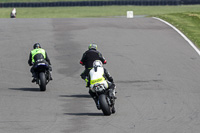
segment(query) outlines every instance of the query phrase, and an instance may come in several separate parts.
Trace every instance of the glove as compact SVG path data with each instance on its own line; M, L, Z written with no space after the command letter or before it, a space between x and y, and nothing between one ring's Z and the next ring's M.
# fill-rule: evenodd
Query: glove
M84 64L81 60L80 63L83 67L84 65Z

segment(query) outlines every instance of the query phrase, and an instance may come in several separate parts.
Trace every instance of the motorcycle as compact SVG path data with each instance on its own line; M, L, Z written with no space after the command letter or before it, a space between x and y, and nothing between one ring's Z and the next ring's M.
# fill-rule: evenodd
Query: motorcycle
M113 113L115 113L115 106L114 108L115 101L115 97L114 99L111 95L110 97L109 90L110 89L106 89L103 84L98 83L96 84L95 84L93 88L89 88L94 92L95 92L98 100L99 106L100 104L100 109L101 109L104 115L108 116L112 114Z
M40 91L46 91L46 86L50 80L50 75L48 69L49 69L48 64L41 62L42 63L38 63L35 67L36 77L36 84L38 84L40 88Z

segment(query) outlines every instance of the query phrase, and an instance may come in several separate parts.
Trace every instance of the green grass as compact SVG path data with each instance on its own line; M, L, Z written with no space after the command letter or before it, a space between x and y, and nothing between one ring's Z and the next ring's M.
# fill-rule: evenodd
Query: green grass
M73 18L92 17L105 17L120 16L124 16L126 15L126 11L130 10L134 11L135 16L136 15L151 15L151 16L168 14L175 13L195 12L200 12L200 5L195 5L197 6L107 6L87 7L54 7L34 8L17 8L17 18ZM12 9L13 8L0 8L0 18L9 18L9 15Z
M162 18L162 19L167 21L176 27L181 31L195 44L200 48L200 12L187 12L185 13L179 13L167 14L158 16L156 17Z
M163 19L169 22L175 26L180 30L191 40L200 48L200 5L191 5L189 6L108 6L86 7L56 7L34 8L17 8L17 18L79 18L100 17L107 17L122 16L126 16L126 11L130 10L134 11L134 15L138 15L155 16ZM12 9L13 8L0 8L0 18L9 18L9 15Z

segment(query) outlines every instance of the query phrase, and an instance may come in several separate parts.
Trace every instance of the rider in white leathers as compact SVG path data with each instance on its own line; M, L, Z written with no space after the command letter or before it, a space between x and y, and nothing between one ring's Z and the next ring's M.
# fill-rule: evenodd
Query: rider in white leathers
M11 12L10 17L12 18L16 18L16 12L17 14L16 9L17 8L13 8L13 10Z
M95 84L99 83L103 84L106 89L108 88L108 84L104 77L103 78L104 73L104 69L105 68L101 67L99 62L96 62L95 67L92 68L89 73L90 75L90 89L91 87L92 89ZM98 63L99 63L98 65L97 63Z
M89 75L89 80L90 86L89 93L94 100L96 104L98 109L100 109L98 104L97 102L98 100L95 93L94 93L92 88L93 88L94 85L98 83L103 84L106 89L110 89L109 91L109 95L114 98L116 98L115 95L115 90L116 86L115 85L112 77L106 69L102 66L102 62L99 60L95 60L93 64L93 68L90 70Z

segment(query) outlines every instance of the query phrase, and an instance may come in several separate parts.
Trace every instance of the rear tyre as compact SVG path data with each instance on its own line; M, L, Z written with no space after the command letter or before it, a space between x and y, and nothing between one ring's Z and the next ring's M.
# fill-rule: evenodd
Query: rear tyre
M46 78L44 72L43 72L39 73L40 82L39 80L40 91L46 91Z
M111 109L109 105L108 104L107 100L106 99L106 95L103 94L99 96L99 100L100 106L102 110L104 115L108 116L111 115Z

